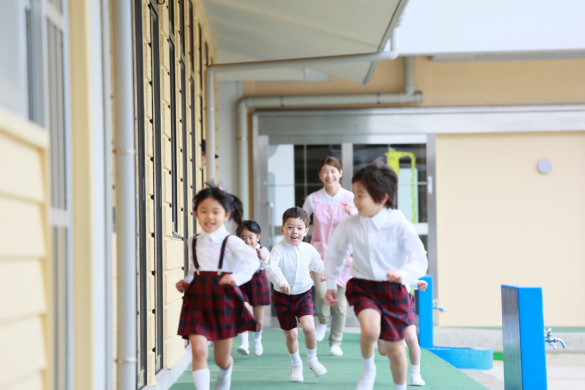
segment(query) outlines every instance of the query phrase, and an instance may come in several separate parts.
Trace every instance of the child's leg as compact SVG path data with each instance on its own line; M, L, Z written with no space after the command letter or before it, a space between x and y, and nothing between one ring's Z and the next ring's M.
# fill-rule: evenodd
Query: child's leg
M411 365L419 365L420 361L421 353L416 333L416 325L410 325L405 328L405 340L409 350L409 357Z
M360 343L362 358L362 373L359 381L357 387L358 390L369 390L373 388L376 376L376 367L374 361L374 345L380 334L381 324L381 318L380 313L373 309L362 309L358 315L358 320L360 323L361 330Z
M257 322L257 332L261 332L263 328L264 307L265 306L254 306L253 309L253 314Z
M320 376L327 373L327 369L318 361L317 356L317 347L316 334L313 316L311 315L305 315L299 318L305 338L305 343L307 350L307 360L310 368L316 376Z
M231 354L232 343L233 338L215 341L214 350L214 359L216 364L219 368L217 380L214 389L221 390L229 390L231 386L231 377L233 366L233 361Z
M190 334L189 339L192 349L192 354L193 358L192 363L192 374L195 386L197 390L208 390L210 383L210 372L207 364L208 348L207 338L200 335Z
M377 348L381 356L386 356L386 353L384 341L380 339L378 339L377 342Z
M306 315L299 318L299 321L303 330L306 348L312 350L316 349L316 334L314 322L312 316Z
M385 349L388 357L390 361L390 368L392 373L393 379L395 385L406 385L407 363L403 339L398 341L385 341Z
M299 349L298 344L298 332L296 328L295 329L287 330L283 330L285 337L285 342L288 351L290 355L297 353Z

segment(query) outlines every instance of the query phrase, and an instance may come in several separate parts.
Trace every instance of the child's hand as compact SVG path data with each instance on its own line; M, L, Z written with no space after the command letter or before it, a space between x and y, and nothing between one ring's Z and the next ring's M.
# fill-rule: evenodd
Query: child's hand
M392 282L400 283L402 280L402 276L399 270L395 269L391 269L387 271L387 276L389 281Z
M176 285L177 290L181 293L184 293L186 290L189 284L183 280L181 280L177 282Z
M327 290L325 297L326 303L329 306L333 306L337 301L337 291L335 290Z
M321 270L320 275L320 281L322 282L326 281L326 277L323 270L322 272Z
M345 212L349 215L355 215L356 213L352 203L344 202L343 203Z
M233 276L229 274L225 274L219 281L219 284L235 285L235 280Z
M287 284L283 284L279 286L279 288L280 292L285 294L289 295L291 291L290 288L291 287Z
M428 285L428 283L426 281L422 280L418 280L417 284L417 288L421 291L425 291Z
M265 261L266 257L262 252L261 248L255 248L257 252L258 256L258 257L261 261Z

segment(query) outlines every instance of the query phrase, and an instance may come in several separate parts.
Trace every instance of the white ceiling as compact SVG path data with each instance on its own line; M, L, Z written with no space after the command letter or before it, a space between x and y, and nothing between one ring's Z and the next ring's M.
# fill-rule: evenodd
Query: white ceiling
M204 11L211 30L212 39L216 48L216 63L226 63L295 58L378 52L383 50L392 31L397 24L408 0L290 0L203 0ZM273 71L245 72L218 74L218 79L223 81L234 80L322 80L332 75L364 84L368 82L376 66L374 62L315 67L311 69L281 69Z

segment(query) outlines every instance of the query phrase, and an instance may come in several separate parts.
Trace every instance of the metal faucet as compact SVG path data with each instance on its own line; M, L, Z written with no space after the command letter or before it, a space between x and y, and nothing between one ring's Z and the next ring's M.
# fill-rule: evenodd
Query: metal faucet
M556 349L556 343L559 342L563 348L563 349L567 348L563 340L559 338L556 338L552 337L552 335L551 328L546 328L544 334L545 338L545 342L549 344L555 351Z
M438 305L438 301L439 300L435 299L433 301L433 309L435 310L439 310L441 313L446 311L446 308Z

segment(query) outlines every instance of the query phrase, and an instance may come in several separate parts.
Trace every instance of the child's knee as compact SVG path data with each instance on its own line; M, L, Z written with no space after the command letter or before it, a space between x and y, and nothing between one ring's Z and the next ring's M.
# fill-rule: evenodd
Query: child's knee
M214 356L214 358L216 365L220 368L224 370L230 367L232 363L232 359L230 355L229 354L225 356Z
M193 360L196 361L207 360L208 350L207 344L197 343L192 343L192 352Z
M410 333L412 332L406 332L405 335L405 341L406 343L409 348L413 348L418 347L418 338L417 340L416 332Z
M291 343L296 341L298 336L297 337L297 332L293 332L292 330L290 331L285 331L285 338L287 342Z
M379 331L378 327L374 326L365 326L367 327L362 327L361 332L362 337L363 337L369 340L377 340L379 336Z
M396 343L392 343L392 344L389 349L387 344L386 347L386 354L388 358L392 361L400 360L406 357L405 348L397 343L402 343L402 341L400 341Z

